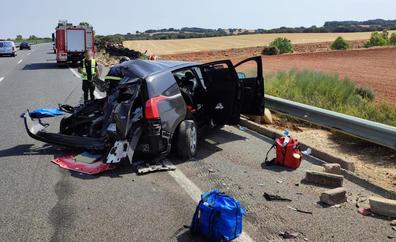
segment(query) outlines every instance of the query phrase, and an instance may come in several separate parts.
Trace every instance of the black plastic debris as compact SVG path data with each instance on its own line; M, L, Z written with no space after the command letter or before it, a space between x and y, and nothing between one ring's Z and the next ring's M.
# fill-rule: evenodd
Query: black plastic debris
M280 236L284 239L294 239L298 237L299 233L297 232L293 232L283 231L285 232L280 232L279 235Z
M265 195L263 195L266 200L269 201L285 201L290 202L293 200L286 198L282 197L278 195L274 195L266 193L263 194Z
M302 213L309 214L314 214L310 211L307 211L299 209L294 207L288 206L289 209Z

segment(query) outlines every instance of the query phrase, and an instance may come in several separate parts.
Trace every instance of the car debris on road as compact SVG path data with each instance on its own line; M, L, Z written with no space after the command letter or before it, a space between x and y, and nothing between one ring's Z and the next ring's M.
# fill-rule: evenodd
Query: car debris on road
M140 176L141 175L158 171L171 171L177 169L175 168L177 167L167 160L163 160L155 164L147 164L143 162L136 162L139 164L135 167L137 167L137 172Z
M282 197L278 195L269 194L265 192L263 196L264 196L264 198L268 201L286 201L290 202L293 200L286 198Z
M50 133L45 130L50 125L43 123L41 119L32 117L28 112L24 114L25 127L29 136L35 139L48 143L83 151L90 151L101 155L100 163L115 165L126 159L131 163L135 154L149 163L167 157L173 150L183 160L191 159L196 154L198 142L198 131L205 127L220 127L225 124L232 125L238 125L241 114L252 115L264 115L264 83L261 56L246 59L235 65L229 60L219 61L203 64L190 62L168 61L151 61L137 60L127 61L112 67L119 69L123 76L116 89L104 98L90 101L77 107L65 105L60 106L67 115L60 121L60 133ZM248 78L244 75L238 75L236 67L249 62L257 65L257 76ZM55 163L71 169L69 161L75 159L69 156L64 159L56 159ZM91 169L92 164L79 164L78 169L84 168Z
M299 235L299 233L298 232L294 232L284 231L285 232L280 232L279 235L280 236L284 239L294 239L298 237Z
M310 211L308 211L296 208L291 206L286 206L290 209L301 213L308 214L314 214Z

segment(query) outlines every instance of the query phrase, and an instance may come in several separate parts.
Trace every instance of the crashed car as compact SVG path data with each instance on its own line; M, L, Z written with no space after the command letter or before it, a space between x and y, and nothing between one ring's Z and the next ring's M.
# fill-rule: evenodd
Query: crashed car
M122 72L123 77L115 91L108 94L105 98L92 101L83 105L75 107L62 105L61 110L69 114L60 121L60 133L51 133L46 131L48 124L38 118L33 118L27 111L24 116L26 130L31 137L44 142L75 149L95 152L103 155L102 162L108 164L118 163L127 156L131 164L135 153L143 156L147 159L153 159L167 156L173 149L181 159L188 159L196 155L197 147L197 134L201 127L218 127L224 125L237 125L241 114L252 115L264 115L264 83L261 57L252 57L235 65L229 60L219 61L203 64L190 62L133 60L114 66ZM248 71L244 73L236 70L245 65Z

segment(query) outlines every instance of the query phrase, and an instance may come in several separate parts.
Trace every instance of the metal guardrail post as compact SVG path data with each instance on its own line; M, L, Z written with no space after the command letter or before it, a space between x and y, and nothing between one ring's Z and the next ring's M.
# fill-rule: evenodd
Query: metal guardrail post
M265 95L265 104L268 109L289 115L298 119L306 121L320 126L329 128L365 140L396 150L396 127L391 126L363 119L335 112L307 105L275 97L269 95Z

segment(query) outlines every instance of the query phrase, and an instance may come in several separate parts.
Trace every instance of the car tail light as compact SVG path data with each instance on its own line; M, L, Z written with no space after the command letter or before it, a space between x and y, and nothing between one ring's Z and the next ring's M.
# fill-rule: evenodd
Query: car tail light
M195 112L196 112L196 110L193 106L189 105L187 105L187 111L192 113Z
M146 101L145 108L145 118L148 119L158 119L160 118L160 114L158 106L158 103L162 101L167 98L164 96L156 96L158 97L154 97Z

